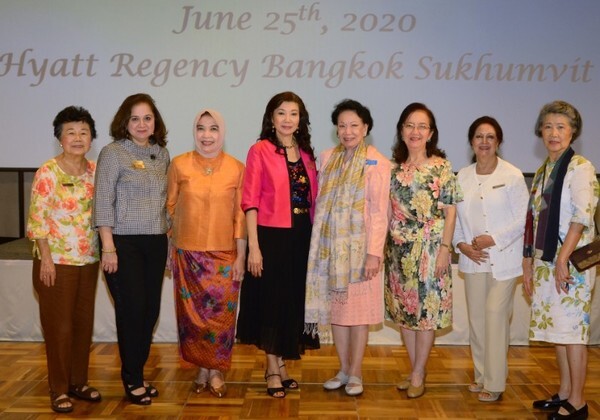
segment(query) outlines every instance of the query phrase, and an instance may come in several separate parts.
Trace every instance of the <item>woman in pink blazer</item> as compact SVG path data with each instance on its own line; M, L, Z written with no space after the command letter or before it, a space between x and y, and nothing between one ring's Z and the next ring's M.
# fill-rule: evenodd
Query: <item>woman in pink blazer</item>
M317 188L317 177L314 153L310 141L309 116L302 99L292 92L283 92L274 96L268 103L264 114L260 139L250 148L247 158L242 197L242 208L246 214L248 237L247 271L241 289L237 336L240 342L255 345L266 353L266 368L267 393L274 398L285 398L286 389L298 389L298 382L290 377L285 367L284 359L297 360L306 348L319 348L318 336L312 336L304 333L304 312L306 269Z

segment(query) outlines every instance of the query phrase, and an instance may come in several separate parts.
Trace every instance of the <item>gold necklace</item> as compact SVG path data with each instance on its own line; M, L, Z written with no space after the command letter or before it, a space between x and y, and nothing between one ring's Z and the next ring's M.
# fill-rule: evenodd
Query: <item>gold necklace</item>
M281 147L282 147L289 150L295 148L297 145L297 143L294 139L291 145L284 145L281 141L280 143Z
M208 158L201 156L203 155L198 154L198 161L202 170L204 175L209 176L211 175L219 168L223 158L223 153L221 153L214 158Z

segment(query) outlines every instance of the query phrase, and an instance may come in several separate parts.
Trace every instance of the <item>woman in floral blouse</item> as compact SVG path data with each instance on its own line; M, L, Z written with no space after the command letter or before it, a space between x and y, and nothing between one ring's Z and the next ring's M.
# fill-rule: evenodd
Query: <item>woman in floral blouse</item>
M79 107L69 106L58 113L53 122L55 136L59 141L62 153L46 162L36 172L33 182L27 230L27 236L34 241L33 285L38 295L41 324L45 339L51 407L55 412L69 413L74 409L69 395L88 401L100 401L101 396L97 389L87 386L89 357L93 326L95 295L99 264L98 237L91 224L92 202L94 187L95 163L86 159L92 141L96 136L95 123L88 111Z
M462 198L449 161L445 159L445 153L437 148L438 134L434 116L424 104L412 103L404 109L397 124L397 140L393 150L393 159L397 165L392 170L390 191L391 217L385 253L385 304L388 317L400 324L403 341L408 351L412 369L411 374L396 387L401 390L406 390L409 398L420 397L425 391L426 364L434 341L435 330L452 326L452 316L450 247L454 231L456 212L455 205Z

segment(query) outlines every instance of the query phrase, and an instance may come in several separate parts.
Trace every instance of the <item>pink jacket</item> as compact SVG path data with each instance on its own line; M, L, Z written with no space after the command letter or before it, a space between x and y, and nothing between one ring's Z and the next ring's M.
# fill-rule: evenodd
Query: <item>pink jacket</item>
M247 156L243 186L241 206L244 212L253 209L257 209L257 223L262 226L288 228L292 228L292 216L290 182L285 155L276 152L276 146L267 140L260 140L251 147ZM310 199L311 203L310 214L312 220L314 216L314 210L317 194L317 174L315 162L311 158L309 154L300 149L300 154L309 178L311 193Z

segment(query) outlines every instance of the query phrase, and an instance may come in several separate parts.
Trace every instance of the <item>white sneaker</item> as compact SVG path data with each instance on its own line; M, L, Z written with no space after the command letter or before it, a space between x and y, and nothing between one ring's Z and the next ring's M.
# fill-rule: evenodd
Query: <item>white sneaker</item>
M347 384L349 379L349 376L344 373L340 371L336 374L336 376L326 381L323 385L323 387L327 390L335 390Z
M347 385L345 387L345 391L347 395L351 396L355 396L359 395L363 393L363 390L362 379L358 377L354 376L350 376L348 379Z

